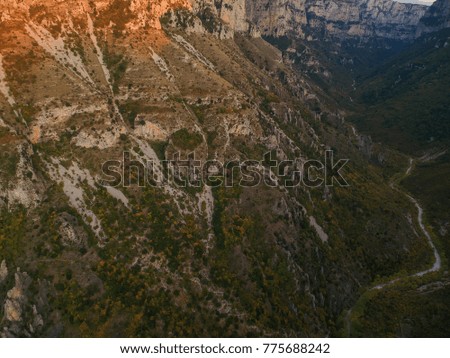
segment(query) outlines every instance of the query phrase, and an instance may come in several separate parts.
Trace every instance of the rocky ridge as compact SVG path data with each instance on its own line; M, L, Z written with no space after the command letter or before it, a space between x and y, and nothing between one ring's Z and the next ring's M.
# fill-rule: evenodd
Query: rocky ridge
M281 52L257 36L256 26L241 16L249 10L245 2L157 2L153 8L147 1L27 1L1 1L0 44L0 154L1 220L0 231L2 326L4 336L144 336L247 335L322 336L334 331L339 314L353 303L360 288L379 275L390 275L413 263L416 251L422 249L407 218L412 206L383 181L381 170L368 161L380 151L354 133L341 115L323 105L313 85L284 62ZM154 188L135 180L136 172L128 178L133 184L104 188L103 162L120 161L120 168L139 167L136 161L155 163L155 174L160 174L164 168L163 160L179 155L187 159L225 161L261 160L267 152L281 160L296 158L298 167L308 159L321 159L329 148L353 160L349 178L358 183L348 188L283 188L276 177L283 175L261 164L255 169L270 184L247 188L180 187L173 181Z
M417 35L421 35L425 33L433 32L441 30L450 27L450 0L438 0L432 4L420 21L419 27L417 31Z
M426 6L410 4L404 4L389 0L313 0L287 1L247 0L247 17L251 22L256 24L263 34L273 36L285 36L291 34L311 40L333 39L346 40L359 40L366 41L375 39L404 40L411 40L415 38L415 33L418 23L427 10Z

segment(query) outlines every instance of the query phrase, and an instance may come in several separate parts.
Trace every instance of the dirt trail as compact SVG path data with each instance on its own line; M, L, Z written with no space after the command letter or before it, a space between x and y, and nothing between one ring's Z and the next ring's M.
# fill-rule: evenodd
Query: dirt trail
M423 221L424 210L416 199L396 185L400 180L409 176L412 172L414 168L414 160L410 158L408 167L403 177L399 179L393 179L390 184L392 188L402 193L414 204L417 209L417 220L422 232L433 251L434 255L434 261L432 267L426 270L413 274L397 278L377 285L368 290L370 291L375 290L381 290L396 283L397 282L405 278L422 277L430 273L436 272L441 270L442 263L440 255L432 239L432 238ZM345 317L347 337L351 337L351 328L353 308L351 308L347 313Z
M378 285L371 289L382 289L390 285L395 283L400 280L407 277L421 277L429 273L436 272L441 269L441 258L437 249L433 241L429 232L423 222L423 217L424 211L417 200L409 194L400 189L396 185L397 181L393 180L391 183L391 187L394 188L405 195L416 207L418 212L417 217L417 221L420 227L423 234L427 240L434 253L434 262L431 268L408 276L395 279ZM411 157L409 161L409 166L406 171L405 174L402 178L403 179L410 175L413 169L414 161Z

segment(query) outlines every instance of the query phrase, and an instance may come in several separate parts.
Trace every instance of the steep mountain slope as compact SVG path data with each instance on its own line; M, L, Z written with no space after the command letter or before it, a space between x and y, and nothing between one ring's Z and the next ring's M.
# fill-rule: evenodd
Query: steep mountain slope
M379 278L428 266L433 258L425 240L417 234L413 207L409 200L388 185L385 172L366 158L377 157L393 170L401 159L371 144L368 137L356 134L336 113L320 102L315 86L285 63L281 52L256 36L257 32L242 14L242 1L224 9L207 2L166 1L154 2L117 0L89 1L25 1L0 1L0 190L0 291L2 336L320 336L335 334L339 315L354 303L361 289ZM285 173L273 170L267 153L280 160L296 160L297 170L308 159L323 160L326 149L333 149L335 157L352 159L343 173L351 186L286 187L280 184ZM172 170L181 176L155 184L178 153L185 162L215 160L214 164L259 159L253 169L265 184L240 186L245 176L225 187L197 183L199 171L187 173L179 165ZM120 186L107 186L118 172L124 172ZM227 168L223 181L233 176L233 169ZM194 183L188 187L179 185L183 178ZM210 183L218 179L214 170Z
M257 25L264 38L281 50L286 61L290 62L296 70L306 76L311 84L315 84L317 92L328 107L340 112L352 105L356 82L360 77L369 75L376 68L398 54L410 45L418 35L418 27L421 19L429 8L428 6L401 3L392 1L373 1L350 0L346 1L319 1L269 2L253 2L248 5L248 18Z
M359 96L358 100L364 106L355 110L356 114L353 119L363 131L369 131L376 141L381 141L405 152L412 153L442 146L447 146L450 139L450 130L448 118L450 117L450 101L448 87L450 79L450 29L425 35L419 39L410 47L380 67L368 77L359 79L360 84L354 94L355 99Z
M418 35L429 32L435 32L450 27L450 1L446 0L436 0L421 19L418 30Z
M247 11L249 19L259 27L264 35L281 36L292 34L297 37L319 40L320 39L332 39L366 41L376 38L402 40L409 40L414 39L417 25L427 9L426 5L404 4L388 0L375 1L371 0L345 0L341 1L327 0L306 0L286 2L282 1L264 1L248 0Z
M433 237L444 257L444 265L450 253L450 240L449 231L450 193L446 179L449 174L449 128L450 108L448 84L449 80L449 48L448 1L437 1L428 11L419 24L417 34L422 36L398 53L376 65L372 72L359 71L354 66L354 87L349 94L353 99L345 105L350 120L357 124L358 128L374 139L415 157L408 175L399 183L420 202L425 211L425 221L435 229ZM369 335L379 337L393 336L408 337L448 337L447 323L450 311L447 298L449 284L448 271L430 275L420 283L411 278L406 278L381 290L367 291L346 316L347 329L343 335L362 337ZM345 104L345 95L340 97L340 104Z

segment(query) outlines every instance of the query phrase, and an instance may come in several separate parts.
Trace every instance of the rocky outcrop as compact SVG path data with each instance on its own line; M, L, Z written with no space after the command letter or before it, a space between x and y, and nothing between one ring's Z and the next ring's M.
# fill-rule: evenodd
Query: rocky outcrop
M2 284L6 279L8 275L8 270L5 259L3 260L0 265L0 284Z
M44 326L44 322L42 316L39 312L37 305L42 307L45 303L46 299L42 293L42 285L40 281L38 283L38 294L30 295L31 286L33 281L29 275L18 268L15 274L15 285L7 293L3 308L4 312L3 325L3 330L0 334L1 338L18 337L30 337Z
M247 0L247 17L258 26L264 35L283 36L291 33L307 39L358 39L367 40L371 38L402 40L412 40L415 36L417 25L426 11L426 6L399 3L389 0L304 0L287 2L279 0Z
M172 0L162 1L134 0L130 2L118 0L78 1L48 2L40 1L38 6L35 1L26 0L22 1L0 2L1 16L0 22L17 17L17 13L21 13L24 18L31 18L47 12L46 8L51 5L53 13L65 16L69 3L72 16L85 16L86 11L98 18L97 24L112 27L118 32L149 28L162 29L161 17L171 12L182 11L185 18L188 12L196 16L196 20L184 18L183 22L198 30L207 30L225 38L231 37L229 33L239 32L257 36L261 30L263 35L284 36L290 34L308 39L354 39L365 40L372 38L403 40L411 40L415 38L420 20L428 10L427 6L401 3L390 0L222 0ZM448 0L442 0L431 7L423 21L436 23L436 26L442 26L442 16L438 16L443 10L448 19ZM200 20L204 28L198 26Z
M8 291L7 296L4 306L4 311L5 319L10 322L22 322L22 313L23 307L26 302L25 292L28 288L31 282L31 280L26 273L21 273L19 270L15 275L15 285L12 289Z
M223 23L227 25L232 31L237 32L246 33L252 36L259 36L259 29L256 22L252 22L247 13L247 9L249 8L249 0L221 0L219 1L213 1L216 8L218 17L221 19Z
M450 0L437 0L428 10L422 18L421 18L417 34L419 36L425 33L433 32L441 30L450 27Z

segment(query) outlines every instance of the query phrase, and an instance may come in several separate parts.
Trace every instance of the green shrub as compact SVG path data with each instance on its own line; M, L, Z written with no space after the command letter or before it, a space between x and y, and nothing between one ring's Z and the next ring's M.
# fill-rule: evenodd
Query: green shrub
M203 141L203 137L198 133L191 133L188 129L184 128L172 134L172 141L174 145L178 148L185 150L193 150L199 146Z

